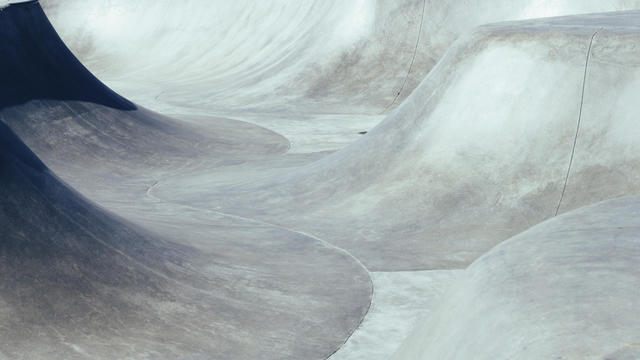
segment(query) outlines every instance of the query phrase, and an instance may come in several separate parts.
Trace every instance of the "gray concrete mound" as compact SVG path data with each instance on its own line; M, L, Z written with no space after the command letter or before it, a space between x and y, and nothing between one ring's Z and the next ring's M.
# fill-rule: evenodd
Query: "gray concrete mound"
M639 0L499 0L490 2L479 0L463 1L389 0L363 1L318 0L256 2L251 0L185 0L179 5L169 0L41 0L45 10L65 41L88 67L101 78L112 80L143 106L162 103L189 111L199 109L209 114L220 113L246 117L248 112L261 114L254 121L266 121L271 117L284 117L288 111L298 114L354 113L375 114L398 106L417 86L455 40L477 26L492 22L564 15L640 9Z
M0 279L0 353L11 359L110 359L117 358L162 359L188 358L193 359L324 358L330 354L359 322L369 294L367 275L350 259L302 236L264 226L260 228L235 220L208 221L209 239L217 244L195 247L177 244L178 236L159 236L106 212L64 185L4 124L0 123L0 220L0 270L3 275ZM277 239L254 250L261 236ZM297 335L306 337L303 345L297 342ZM320 272L316 266L331 267ZM293 265L306 256L305 263ZM252 261L245 264L242 257Z
M639 201L636 97L639 91L640 0L355 1L149 0L44 0L0 3L0 274L0 359L283 359L384 360L400 346L393 359L634 359L638 357L640 275L634 266L640 255L635 221Z
M252 216L313 233L353 253L372 271L456 268L463 267L500 242L564 210L617 196L635 193L634 139L617 135L634 133L633 113L636 72L634 45L638 39L637 12L611 14L560 18L484 26L457 42L411 96L376 128L346 148L309 165L279 172L267 179L223 187L209 180L210 174L179 176L161 182L154 193L163 198L223 208L228 212ZM189 191L174 191L189 185ZM616 50L616 58L606 55Z
M359 0L350 1L332 0L269 1L183 0L178 3L168 0L42 0L43 7L63 39L86 66L120 93L142 106L168 114L184 114L225 117L252 122L276 131L291 140L293 152L334 150L359 139L359 132L370 130L391 110L400 105L422 81L456 39L480 25L492 22L584 13L640 9L640 0L499 0L495 1Z
M320 240L290 230L192 208L140 201L156 174L189 161L196 162L226 154L225 162L255 154L281 153L289 147L285 138L252 125L218 118L216 130L234 138L204 135L197 128L171 124L167 118L142 109L123 109L103 100L114 95L87 72L77 74L78 63L54 34L37 2L9 6L0 15L3 31L3 50L10 54L33 54L33 58L2 57L3 72L16 78L34 73L20 69L37 68L39 61L52 68L43 86L24 86L21 100L3 104L0 114L2 122L0 236L1 241L0 353L11 359L102 359L125 358L148 359L273 359L326 358L339 347L361 321L369 305L372 287L367 273L356 259ZM4 123L9 124L65 178L87 192L94 191L93 200L110 199L109 210L119 210L116 217L63 184ZM51 83L68 75L80 77L57 93ZM241 144L257 134L264 139L259 144L246 146ZM130 210L141 216L127 216Z
M637 265L640 260L640 197L627 197L579 209L538 225L504 242L473 263L450 289L437 312L418 326L393 358L402 360L429 359L637 359L639 354L640 316L636 313L640 303L640 270Z
M173 317L187 323L198 319L198 310L185 304L194 302L208 286L206 279L185 263L185 259L196 258L191 249L166 242L104 212L61 183L4 124L0 124L2 198L0 235L2 239L0 265L2 269L0 311L2 319L1 352L12 359L55 358L84 358L82 351L102 359L113 351L124 355L137 348L155 353L174 352L173 345L160 341L163 337L175 339L183 326L168 320ZM193 346L199 342L196 338L182 338L180 348L189 343ZM158 316L164 312L170 317Z

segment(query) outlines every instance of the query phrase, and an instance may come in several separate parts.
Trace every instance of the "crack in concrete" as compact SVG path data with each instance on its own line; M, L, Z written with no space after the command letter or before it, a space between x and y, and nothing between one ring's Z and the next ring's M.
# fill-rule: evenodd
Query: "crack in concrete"
M554 216L558 216L561 206L565 196L574 160L582 119L583 110L585 94L586 84L588 73L588 68L592 50L593 43L595 38L600 31L604 29L600 28L592 34L587 52L585 64L583 77L579 112L575 136L574 135L574 140L568 168L566 174L562 192Z
M407 73L399 91L398 91L393 100L380 114L386 113L397 101L401 95L405 88L409 78L414 65L421 38L424 22L425 13L426 9L426 0L423 0L423 6L420 23L419 29L417 37L416 43L411 61Z

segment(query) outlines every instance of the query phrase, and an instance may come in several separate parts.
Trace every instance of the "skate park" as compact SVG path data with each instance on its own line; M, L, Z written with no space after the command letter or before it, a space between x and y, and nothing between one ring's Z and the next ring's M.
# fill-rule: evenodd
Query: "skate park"
M640 198L637 94L640 90L640 1L522 0L471 1L385 0L321 1L207 1L41 0L0 3L0 150L0 269L0 359L640 359Z

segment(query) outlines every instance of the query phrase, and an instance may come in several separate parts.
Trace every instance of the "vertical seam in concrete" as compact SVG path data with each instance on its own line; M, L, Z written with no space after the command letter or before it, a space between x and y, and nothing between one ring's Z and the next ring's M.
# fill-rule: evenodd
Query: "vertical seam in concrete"
M591 55L592 47L594 40L597 35L602 29L599 29L592 34L589 45L586 57L582 86L580 104L579 112L576 130L575 134L568 168L566 174L562 192L554 216L558 216L566 192L574 160L576 149L582 118L587 78L588 74L588 67Z
M386 113L397 101L405 88L409 78L414 65L421 38L424 22L425 13L426 9L426 1L428 0L423 0L423 4L421 17L419 29L415 46L412 58L406 75L400 89L395 96L393 100L380 114Z

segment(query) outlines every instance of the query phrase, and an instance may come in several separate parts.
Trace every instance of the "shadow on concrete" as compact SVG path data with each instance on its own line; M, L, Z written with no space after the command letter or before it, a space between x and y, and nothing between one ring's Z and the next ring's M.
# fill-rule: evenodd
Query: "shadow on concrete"
M0 109L25 103L32 100L73 100L91 102L122 110L135 110L136 106L111 90L90 73L76 58L59 37L44 13L37 1L9 5L0 14Z

